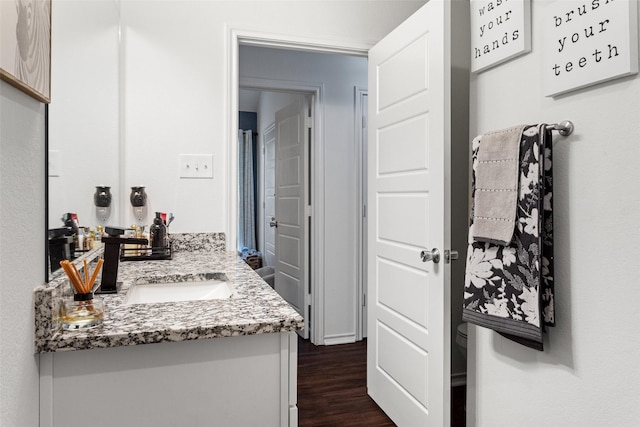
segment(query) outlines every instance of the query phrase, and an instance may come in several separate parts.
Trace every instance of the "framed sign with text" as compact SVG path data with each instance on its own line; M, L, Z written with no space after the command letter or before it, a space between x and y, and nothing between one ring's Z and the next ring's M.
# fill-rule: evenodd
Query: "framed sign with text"
M550 3L544 8L543 45L543 75L544 95L553 96L613 79L638 73L638 29L637 0L558 0Z
M478 72L499 64L531 50L531 35L530 0L470 0L471 50L471 72Z

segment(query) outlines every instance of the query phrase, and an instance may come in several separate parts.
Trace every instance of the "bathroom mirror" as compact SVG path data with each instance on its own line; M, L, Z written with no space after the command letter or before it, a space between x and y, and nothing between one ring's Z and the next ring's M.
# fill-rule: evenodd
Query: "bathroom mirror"
M52 2L52 36L51 103L49 107L49 124L48 229L64 226L61 217L68 212L77 213L79 225L94 228L103 223L118 224L119 201L129 197L120 191L120 38L119 0L57 0ZM94 201L97 186L110 186L112 195L111 206L108 212L97 208Z

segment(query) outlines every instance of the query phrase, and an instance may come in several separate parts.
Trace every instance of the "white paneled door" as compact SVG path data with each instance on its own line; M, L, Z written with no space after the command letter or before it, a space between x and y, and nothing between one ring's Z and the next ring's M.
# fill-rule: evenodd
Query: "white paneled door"
M275 227L269 226L275 219L275 152L276 132L275 123L265 130L263 142L264 144L264 202L264 238L265 244L264 249L265 265L270 266L275 266L276 257L275 252L276 243L275 240Z
M449 249L450 223L449 187L450 101L450 52L448 30L450 15L448 1L431 0L369 51L369 108L368 199L369 203L368 242L368 340L367 381L369 394L398 426L450 426L450 297L449 293L450 267L445 258L445 250Z
M307 174L305 170L307 151L305 147L308 135L306 118L308 109L305 96L276 113L275 178L275 218L270 225L275 229L276 249L275 280L275 290L306 319L308 319L308 301L306 263L307 258L305 240L307 234L306 201L305 189L307 185ZM305 321L305 329L300 334L308 339L308 329Z

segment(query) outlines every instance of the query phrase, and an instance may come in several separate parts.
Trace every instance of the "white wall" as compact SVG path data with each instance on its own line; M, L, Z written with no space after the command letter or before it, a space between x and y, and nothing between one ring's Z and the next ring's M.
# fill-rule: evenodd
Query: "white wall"
M482 427L517 426L636 426L640 417L640 335L637 331L640 315L634 295L640 272L640 228L638 224L640 208L640 167L640 76L636 75L576 91L554 99L544 97L541 82L543 52L542 37L543 32L542 11L545 2L532 1L533 52L475 76L471 82L471 133L476 134L521 123L554 122L566 119L572 120L577 128L569 138L554 136L555 297L557 326L548 331L544 353L527 349L483 328L471 328L469 339L469 383L468 424Z
M321 196L324 221L324 296L324 338L329 342L354 341L356 333L357 227L358 162L355 137L355 87L367 88L367 59L363 57L271 49L243 46L240 50L240 77L270 79L284 81L322 84L323 98L322 111L318 112L323 139L324 181L324 192ZM264 94L260 101L261 105L268 105L268 100L273 99L275 103L259 115L259 131L274 121L275 111L283 107L281 94Z
M359 1L337 2L315 1L204 1L194 2L172 1L152 2L125 0L122 4L124 46L124 143L126 147L125 186L146 183L149 196L149 213L158 210L175 212L176 220L171 226L174 232L201 231L223 231L227 226L227 127L225 67L227 43L225 25L235 28L332 40L373 44L421 5L422 1ZM179 180L177 173L179 153L209 153L214 155L214 180Z
M5 83L0 81L0 406L0 426L37 426L39 410L38 392L39 388L38 358L34 353L34 334L33 289L44 282L45 270L44 246L45 242L45 208L44 105Z
M118 34L119 12L115 0L56 0L52 5L52 38L51 103L49 109L49 150L59 151L59 165L60 175L49 177L49 228L64 226L60 219L65 212L77 212L80 225L94 228L101 223L96 216L93 197L96 186L103 185L111 186L112 200L111 214L106 224L120 226L118 205L121 199L128 203L128 194L123 194L119 187L119 43Z

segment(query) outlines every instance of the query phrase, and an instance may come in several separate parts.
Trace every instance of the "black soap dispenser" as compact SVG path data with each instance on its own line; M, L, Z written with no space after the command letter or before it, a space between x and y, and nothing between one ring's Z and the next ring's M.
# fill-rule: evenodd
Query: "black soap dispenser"
M153 221L153 223L150 228L150 241L152 248L152 253L165 253L168 247L168 243L167 230L161 217L161 213L156 211L156 216Z

